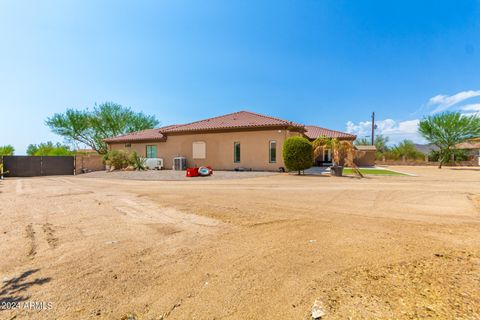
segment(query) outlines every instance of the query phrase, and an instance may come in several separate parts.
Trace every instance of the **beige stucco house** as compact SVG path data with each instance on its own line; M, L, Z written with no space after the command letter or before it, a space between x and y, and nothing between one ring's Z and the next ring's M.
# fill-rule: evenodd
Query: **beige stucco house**
M208 165L217 170L233 170L237 168L276 171L284 167L282 156L282 145L289 136L300 135L312 140L320 136L334 137L353 141L356 137L346 133L313 126L308 126L290 121L246 111L238 112L181 125L173 125L155 129L151 129L111 138L105 140L111 149L135 150L139 154L148 158L162 158L166 169L173 168L174 157L185 157L189 167L204 166ZM331 161L331 155L328 150L316 161L319 163Z

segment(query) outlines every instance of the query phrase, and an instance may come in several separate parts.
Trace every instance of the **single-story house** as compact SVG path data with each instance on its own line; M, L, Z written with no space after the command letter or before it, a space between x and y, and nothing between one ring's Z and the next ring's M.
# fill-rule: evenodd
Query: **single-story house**
M477 158L478 164L480 167L480 138L474 138L462 143L456 145L456 148L464 150L466 150L472 158Z
M343 139L352 141L356 139L355 135L327 129L315 126L308 126L290 121L246 111L241 111L225 115L185 124L172 125L154 129L150 129L110 138L105 140L111 150L134 150L141 155L147 158L162 158L166 169L173 168L175 157L185 157L188 167L208 165L219 170L232 170L239 168L276 171L285 167L282 155L282 147L285 140L291 136L303 136L312 141L321 136ZM331 161L331 152L327 149L316 162L319 164Z
M375 164L376 156L376 152L377 150L375 145L359 145L354 147L357 149L355 162L357 166L363 167L368 166L374 166Z

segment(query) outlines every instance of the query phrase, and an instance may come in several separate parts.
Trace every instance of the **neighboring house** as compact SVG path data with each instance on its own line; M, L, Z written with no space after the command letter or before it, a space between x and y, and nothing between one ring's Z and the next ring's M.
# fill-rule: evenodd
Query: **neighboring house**
M308 126L290 121L246 111L238 112L185 124L173 125L155 129L151 129L106 139L109 149L120 150L118 149L134 150L141 155L150 158L163 158L165 168L172 168L174 157L186 157L188 167L209 165L218 170L232 170L238 168L275 171L285 167L282 156L282 147L285 140L291 136L304 136L311 140L315 139L320 136L335 137L341 139L355 140L356 136L314 126ZM331 154L327 150L326 160L331 160Z
M376 156L376 152L377 150L375 145L359 145L354 147L357 149L356 154L355 163L356 165L361 167L370 166L374 166L375 164Z
M462 143L456 145L456 148L464 150L466 150L469 154L471 156L474 158L477 158L478 164L480 167L480 138L475 138Z

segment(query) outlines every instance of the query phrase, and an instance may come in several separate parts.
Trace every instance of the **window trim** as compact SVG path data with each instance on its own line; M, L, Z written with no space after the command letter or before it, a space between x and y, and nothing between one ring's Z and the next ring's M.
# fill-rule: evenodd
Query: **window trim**
M241 143L239 141L235 141L233 145L234 145L233 152L233 162L236 163L240 163L241 161ZM239 149L238 160L238 162L236 158L237 154L236 148L238 144Z
M268 153L269 163L276 163L277 157L277 141L275 140L270 140L269 143ZM272 153L271 155L272 147L272 143L276 144L275 145L275 160L272 161Z
M146 158L149 159L153 159L158 158L158 150L157 145L146 145ZM155 157L149 157L149 147L155 147Z
M204 141L193 141L192 144L192 158L195 159L201 160L203 159L207 159L207 149L206 142ZM196 144L198 145L201 144L203 145L203 157L195 157L194 150L194 146Z

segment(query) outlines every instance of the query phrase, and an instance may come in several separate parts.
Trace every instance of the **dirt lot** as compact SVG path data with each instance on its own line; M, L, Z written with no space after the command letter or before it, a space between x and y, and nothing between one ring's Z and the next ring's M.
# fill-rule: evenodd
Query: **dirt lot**
M480 319L480 171L468 167L462 170L411 167L401 167L402 171L414 173L415 177L371 177L366 179L281 175L236 180L144 181L71 177L49 177L0 181L0 282L0 302L20 301L20 309L0 311L0 319L128 319L187 319L309 319L312 305L318 299L327 313L325 319L404 319L430 318L453 319Z
M243 172L229 171L215 171L213 175L201 177L186 177L185 171L163 170L158 171L156 170L148 170L144 171L112 171L114 172L98 171L80 175L79 178L94 178L111 179L134 180L166 181L172 181L203 180L203 182L213 180L236 179L240 179L271 176L277 174L274 172L269 172L247 171Z

